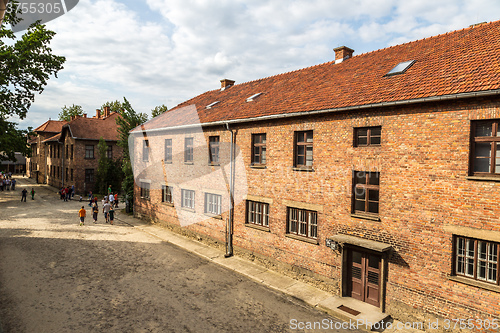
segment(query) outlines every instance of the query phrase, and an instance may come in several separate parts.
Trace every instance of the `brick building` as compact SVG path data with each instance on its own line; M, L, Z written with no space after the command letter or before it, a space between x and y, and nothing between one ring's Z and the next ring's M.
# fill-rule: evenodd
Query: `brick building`
M98 141L102 137L108 146L107 157L115 160L122 158L122 149L117 144L118 136L116 118L120 115L107 107L102 110L96 110L96 116L89 119L85 113L83 117L77 116L73 117L70 122L60 121L49 121L35 129L36 137L30 140L33 157L27 160L28 170L28 177L38 177L38 181L57 187L75 185L76 193L86 193L93 189L99 156L97 149Z
M131 132L134 141L132 154L136 184L135 212L180 232L195 235L216 243L224 243L232 238L235 249L269 264L282 267L344 297L352 297L372 305L402 321L445 319L497 319L500 308L500 20L355 56L349 47L335 48L335 61L242 84L222 79L221 89L206 92L153 119ZM229 208L233 197L234 211Z

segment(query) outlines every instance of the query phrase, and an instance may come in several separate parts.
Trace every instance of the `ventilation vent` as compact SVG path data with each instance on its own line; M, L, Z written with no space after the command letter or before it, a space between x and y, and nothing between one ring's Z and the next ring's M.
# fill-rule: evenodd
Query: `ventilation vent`
M206 106L206 109L210 109L214 106L220 102L221 101L216 101Z
M255 99L261 95L263 94L261 93L257 93L251 96L246 99L246 102L250 102L255 100Z

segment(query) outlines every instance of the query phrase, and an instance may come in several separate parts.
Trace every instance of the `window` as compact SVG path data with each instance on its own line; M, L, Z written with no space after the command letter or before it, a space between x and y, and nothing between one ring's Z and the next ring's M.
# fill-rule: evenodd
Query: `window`
M57 158L59 159L60 158L61 150L61 146L58 145L57 148Z
M69 157L69 147L67 144L65 147L65 158L68 159Z
M491 121L481 121L473 122L471 132L472 138L472 142L471 146L472 150L471 154L472 172L475 175L500 175L500 120L493 120Z
M246 223L254 224L265 227L269 227L269 204L247 200L247 210Z
M173 204L173 187L163 185L162 188L162 202L169 203Z
M172 139L165 139L165 153L164 162L167 163L172 163Z
M295 133L295 160L294 167L303 167L312 168L313 162L313 131L301 131Z
M379 214L379 172L354 171L353 188L353 209L354 213L360 213Z
M252 164L255 165L262 165L266 164L266 134L252 134Z
M94 146L92 145L86 145L85 148L85 159L94 159Z
M107 145L106 156L108 159L112 159L113 155L112 154L112 146L111 143L108 147Z
M94 169L85 169L85 181L86 183L90 183L94 182Z
M149 140L144 140L143 143L143 161L147 162L148 160L149 162Z
M73 181L74 179L74 169L70 169L72 170L70 172L71 176L70 180Z
M219 140L220 140L219 136L210 136L209 139L209 163L212 164L219 164Z
M146 182L141 182L140 185L140 194L141 198L148 199L150 198L150 183Z
M216 215L220 215L221 213L221 206L222 196L220 195L213 194L209 193L205 193L205 213Z
M287 233L301 236L309 238L317 238L317 212L301 209L288 207Z
M415 60L410 60L408 61L402 62L398 64L388 72L385 76L390 76L405 73L415 62Z
M187 138L185 138L184 153L184 161L187 162L193 162L193 138L191 137Z
M73 160L74 152L74 146L75 145L71 144L71 149L70 156L71 160Z
M500 243L486 241L464 237L455 237L455 244L454 265L455 275L462 276L469 278L499 285L499 278L498 274Z
M69 179L69 170L70 169L66 168L65 173L65 180L68 181Z
M181 194L181 206L185 208L195 209L194 202L195 196L195 192L191 190L188 190L182 189Z
M381 126L373 127L354 128L354 147L365 146L381 145Z

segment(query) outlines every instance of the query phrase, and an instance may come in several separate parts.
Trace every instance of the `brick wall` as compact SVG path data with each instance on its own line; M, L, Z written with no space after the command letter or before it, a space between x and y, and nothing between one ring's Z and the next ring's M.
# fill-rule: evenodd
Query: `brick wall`
M483 99L376 109L364 112L343 113L240 125L235 138L243 158L249 195L271 199L269 232L245 226L245 203L240 203L235 207L234 244L260 256L267 256L284 263L331 279L334 285L339 285L342 270L340 255L325 246L325 239L335 234L345 234L390 244L393 248L388 261L386 288L386 310L400 320L444 318L485 319L500 314L500 289L491 290L452 280L448 277L452 271L452 236L459 226L464 234L487 230L491 236L500 239L500 182L468 180L470 133L471 120L500 118L500 99ZM352 170L380 172L380 221L351 217ZM318 207L318 245L286 237L286 211L288 202L300 202ZM293 145L294 131L314 130L314 172L293 171ZM150 200L139 199L136 187L136 212L173 224L178 224L178 208L161 204L161 188L152 189ZM382 144L378 147L353 147L353 127L382 126ZM222 213L222 219L209 218L184 228L223 242L226 213ZM267 133L267 162L265 170L250 167L252 133ZM185 133L149 136L152 143L171 136L174 143L174 154L183 150ZM220 135L220 142L230 142L230 133L221 129L207 128L203 136ZM159 179L165 184L161 162L149 174L160 174ZM179 160L166 168L187 168ZM179 197L180 193L177 187L174 195ZM203 156L198 163L207 163Z

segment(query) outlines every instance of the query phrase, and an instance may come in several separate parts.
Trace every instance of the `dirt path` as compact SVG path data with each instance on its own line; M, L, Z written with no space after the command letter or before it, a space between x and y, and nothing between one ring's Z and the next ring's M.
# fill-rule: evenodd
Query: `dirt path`
M0 192L0 322L5 333L18 332L247 332L300 332L304 330L292 330L290 324L293 319L305 322L334 320L324 314L316 311L296 300L274 291L132 227L119 222L112 226L104 223L102 212L95 226L87 216L86 226L79 227L77 211L83 203L60 201L52 187L33 185L22 179L15 192ZM29 196L26 203L20 201L23 185L33 186L37 192L33 201ZM313 331L333 332L337 330L326 329Z

